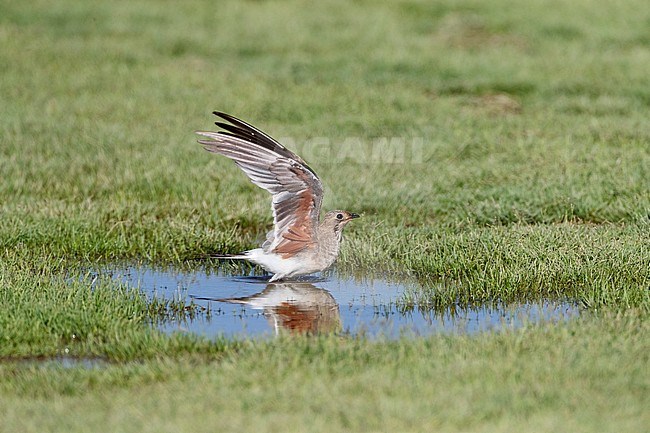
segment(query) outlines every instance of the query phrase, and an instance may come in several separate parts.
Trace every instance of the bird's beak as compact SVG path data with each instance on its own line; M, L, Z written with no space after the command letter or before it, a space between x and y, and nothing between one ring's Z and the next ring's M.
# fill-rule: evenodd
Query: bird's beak
M360 215L359 215L355 213L350 213L349 217L351 218L349 219L360 218Z

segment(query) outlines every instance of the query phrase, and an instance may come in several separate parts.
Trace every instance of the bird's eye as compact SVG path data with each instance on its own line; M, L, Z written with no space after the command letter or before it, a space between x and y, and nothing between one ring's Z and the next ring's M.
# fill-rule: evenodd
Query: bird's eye
M336 215L336 217L338 220L342 220L343 218L343 214L340 213Z

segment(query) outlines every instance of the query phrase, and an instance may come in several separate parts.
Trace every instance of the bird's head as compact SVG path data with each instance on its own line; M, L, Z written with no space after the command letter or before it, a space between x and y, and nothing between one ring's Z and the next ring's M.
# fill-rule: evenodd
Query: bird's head
M361 217L357 214L341 210L334 210L326 213L323 219L322 225L333 227L335 231L339 231L341 229L349 222L353 219Z

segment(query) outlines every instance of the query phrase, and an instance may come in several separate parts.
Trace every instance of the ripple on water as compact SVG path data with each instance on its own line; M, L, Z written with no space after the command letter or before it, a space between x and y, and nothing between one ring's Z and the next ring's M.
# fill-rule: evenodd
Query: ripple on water
M208 336L243 337L266 336L282 333L340 333L394 339L403 335L422 336L437 333L454 333L465 334L521 327L529 323L566 320L579 314L578 306L567 302L547 301L503 307L485 306L447 309L443 312L404 307L402 300L405 291L415 289L412 285L395 283L380 279L343 277L332 272L323 278L307 278L301 281L272 283L261 277L234 277L221 272L168 270L140 267L102 270L125 284L138 288L149 296L195 304L204 311L192 320L168 320L158 326L166 332L189 332Z

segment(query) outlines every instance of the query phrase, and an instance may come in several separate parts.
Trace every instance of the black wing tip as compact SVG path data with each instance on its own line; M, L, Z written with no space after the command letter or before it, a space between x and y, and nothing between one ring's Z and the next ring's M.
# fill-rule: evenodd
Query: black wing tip
M284 147L284 146L264 132L242 120L234 116L218 110L215 110L211 113L230 123L228 124L218 121L214 124L225 131L217 131L218 134L230 136L245 140L261 146L272 151L277 152L286 157L292 159L305 166L307 170L317 177L313 169L306 164L300 157Z
M216 110L211 113L231 123L235 124L238 122L245 123L245 122L230 114L220 111Z
M232 132L235 130L242 131L250 135L263 135L263 133L253 126L242 120L232 115L219 111L213 111L212 115L213 114L227 121L228 123L217 121L216 120L215 125Z

